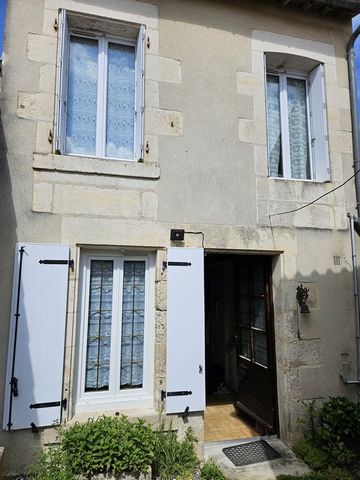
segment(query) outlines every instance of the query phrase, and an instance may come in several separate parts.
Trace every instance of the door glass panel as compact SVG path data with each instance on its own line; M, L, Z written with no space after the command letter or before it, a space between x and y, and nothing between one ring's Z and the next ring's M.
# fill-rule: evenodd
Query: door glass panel
M240 297L240 324L244 326L250 326L250 318L249 305L249 301L248 297Z
M133 47L113 43L109 43L108 50L107 118L106 133L106 156L108 157L125 159L129 160L134 158L134 123L135 101L135 48Z
M254 301L254 311L253 326L256 328L262 329L262 330L266 331L266 326L265 305L265 300L261 298L255 298Z
M241 328L240 352L240 356L241 355L246 358L251 359L250 340L250 333L249 329L245 328Z
M112 304L113 284L113 261L103 260L92 260L90 271L90 284L88 322L87 350L86 361L85 391L109 390L109 377L111 342Z
M123 303L122 318L121 364L120 389L141 388L143 383L143 375L144 323L145 301L145 261L124 261L124 268Z
M261 265L257 265L255 264L253 268L254 284L254 294L257 295L263 295L265 292L264 270Z
M97 102L98 41L94 40L71 36L70 41L68 82L67 110L66 127L66 152L70 153L86 155L95 155L96 147L96 126Z
M240 277L239 286L240 294L244 295L248 295L249 294L248 275L248 269L246 265L240 265L239 270L239 279Z
M255 362L267 367L268 366L267 355L267 338L265 333L255 332L253 332L254 336L254 358Z

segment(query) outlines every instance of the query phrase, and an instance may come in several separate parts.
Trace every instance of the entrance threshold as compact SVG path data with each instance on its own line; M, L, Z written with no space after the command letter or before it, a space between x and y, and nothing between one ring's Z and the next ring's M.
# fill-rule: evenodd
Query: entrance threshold
M239 438L250 439L257 437L262 433L257 430L256 422L249 416L242 412L239 412L234 406L234 396L230 394L228 395L221 395L220 397L212 396L208 398L205 413L205 442L212 441L221 441L239 439Z

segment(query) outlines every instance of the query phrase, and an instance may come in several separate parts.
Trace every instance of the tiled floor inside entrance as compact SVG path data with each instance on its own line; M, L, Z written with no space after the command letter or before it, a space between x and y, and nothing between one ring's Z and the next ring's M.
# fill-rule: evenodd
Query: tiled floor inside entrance
M221 399L209 399L205 411L205 441L207 442L249 438L256 437L259 435L251 426L251 420L245 417L241 418L237 416L233 404L233 400L230 398L225 398Z

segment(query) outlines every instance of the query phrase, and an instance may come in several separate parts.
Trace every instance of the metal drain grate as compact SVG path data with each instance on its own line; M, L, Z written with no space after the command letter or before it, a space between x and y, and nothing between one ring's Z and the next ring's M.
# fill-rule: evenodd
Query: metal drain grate
M277 459L282 456L277 452L264 440L259 441L251 442L230 447L223 448L223 452L230 460L235 466L241 466L253 464L271 460Z

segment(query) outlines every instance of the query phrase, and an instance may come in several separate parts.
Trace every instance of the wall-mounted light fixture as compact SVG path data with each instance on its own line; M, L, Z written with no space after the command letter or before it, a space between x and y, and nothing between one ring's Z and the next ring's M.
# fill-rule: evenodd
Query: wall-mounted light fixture
M297 292L296 297L300 307L300 312L303 313L310 313L309 307L307 304L308 299L309 295L309 289L300 284L297 288Z
M184 229L171 229L170 232L170 240L173 241L184 241L184 237L185 233Z

